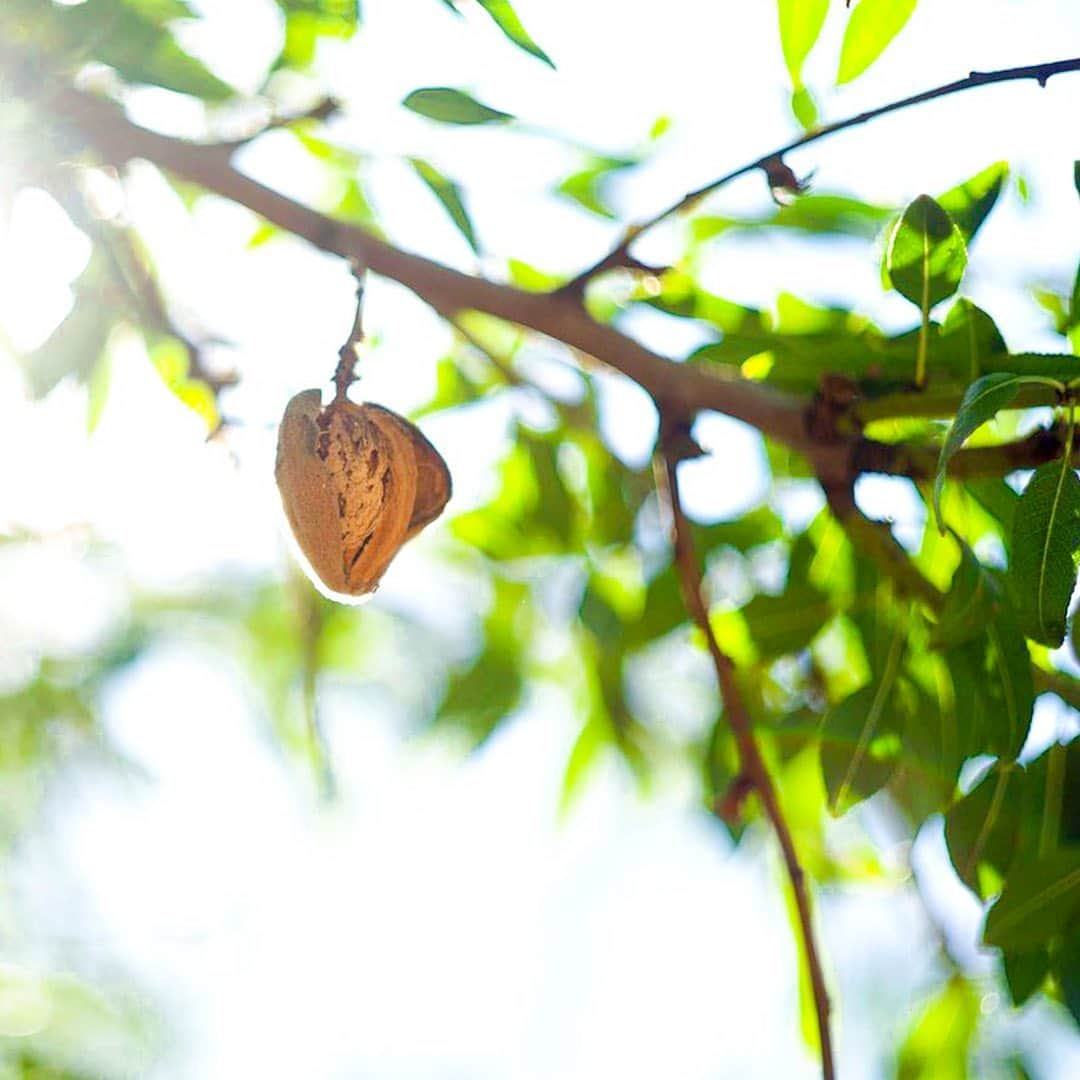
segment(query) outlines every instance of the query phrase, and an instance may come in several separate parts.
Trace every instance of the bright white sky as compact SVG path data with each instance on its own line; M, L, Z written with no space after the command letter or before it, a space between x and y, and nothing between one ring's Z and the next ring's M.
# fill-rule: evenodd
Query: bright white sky
M211 642L193 639L154 652L114 686L104 707L111 736L148 774L123 786L81 778L56 803L45 835L14 883L39 912L40 953L101 974L129 972L173 1024L171 1054L153 1077L620 1078L814 1076L815 1064L799 1043L790 934L771 863L731 853L677 776L644 802L614 766L597 778L565 822L554 811L575 723L558 700L543 698L465 763L441 743L404 742L385 699L327 686L325 720L345 795L333 812L313 808L265 740L264 718ZM19 463L0 477L0 525L52 535L46 546L0 548L0 641L0 683L17 684L40 654L88 649L123 611L129 583L156 589L285 566L279 511L270 476L275 423L288 396L327 377L351 314L352 285L343 265L288 242L242 251L253 224L245 212L208 198L190 220L150 169L133 174L127 209L148 236L176 305L237 346L227 356L245 375L227 410L242 421L225 446L204 444L201 425L168 395L133 344L118 346L113 392L94 437L84 437L85 392L65 383L38 406L25 401L15 369L0 359L0 460ZM655 164L618 190L620 204L635 217L791 136L772 5L681 0L517 0L519 15L560 66L555 74L506 45L481 16L458 22L434 0L367 0L361 37L323 56L327 83L353 105L333 135L377 155L371 182L390 235L406 246L469 269L472 256L398 154L426 155L463 183L484 245L554 271L574 271L609 246L609 228L543 193L575 162L550 139L439 127L396 108L411 88L456 84L528 121L613 153L637 146L659 114L676 121ZM815 170L814 186L891 204L946 188L1002 157L1033 181L1030 209L1010 193L975 246L965 292L993 312L1014 349L1058 349L1038 308L1010 290L1035 272L1064 287L1075 269L1080 218L1063 131L1074 130L1080 84L1064 75L1044 90L1021 84L960 96L834 139L792 159L797 172ZM844 1080L884 1076L879 1059L935 977L934 940L911 888L887 884L828 898L823 907L826 952L837 996ZM910 27L872 72L825 104L831 119L968 72L1076 53L1080 13L1069 1L925 0ZM905 301L881 295L874 255L862 246L730 237L705 271L708 287L739 301L767 304L784 288L810 299L852 302L891 327L912 321ZM88 251L44 195L29 193L18 202L0 257L0 323L18 346L39 342L63 314ZM373 284L366 319L380 343L364 371L363 395L404 411L424 401L448 336L424 308L396 286ZM759 441L741 425L717 417L701 421L701 440L718 456L687 467L693 510L717 518L756 504L767 494ZM199 0L207 17L186 38L240 86L252 87L279 44L270 0ZM484 498L513 407L506 404L424 424L455 473L454 512ZM942 867L942 842L931 828L917 846L916 867L959 955L986 971L972 949L979 913ZM1041 1078L1080 1075L1080 1048L1038 1008L1007 1024L1003 1036L1039 1056ZM301 154L283 135L250 150L243 163L254 174L303 199L318 194ZM653 420L639 393L610 379L607 431L628 459L647 454ZM440 537L434 528L396 561L374 605L414 604ZM904 485L876 484L859 491L866 510L914 526L914 503ZM641 316L633 332L673 356L696 343L683 328ZM843 16L841 4L806 72L812 84L828 86ZM756 176L722 193L717 209L761 211L768 197ZM141 120L183 129L185 115L149 92L136 106ZM789 491L784 505L800 519L817 507L813 495ZM123 560L87 556L89 531L111 542ZM670 256L670 235L660 231L642 255ZM1042 738L1069 720L1044 709ZM858 832L848 820L835 826L840 844Z

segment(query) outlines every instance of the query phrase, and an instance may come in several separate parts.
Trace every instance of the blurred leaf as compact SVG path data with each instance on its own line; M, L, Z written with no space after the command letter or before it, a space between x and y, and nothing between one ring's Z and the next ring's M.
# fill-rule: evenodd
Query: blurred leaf
M1030 951L1014 952L1007 950L1003 952L1003 965L1006 979L1014 1007L1019 1008L1041 988L1050 970L1050 956L1046 947Z
M690 226L692 235L698 243L734 230L792 229L813 234L849 235L872 239L893 214L889 208L874 205L848 196L811 192L761 218L729 218L712 215L703 215L692 219Z
M568 176L557 185L556 192L572 200L593 213L609 219L613 219L617 216L606 201L605 194L606 185L612 174L636 165L637 161L631 158L602 157L594 155L590 157L586 167Z
M793 116L805 130L810 131L816 127L819 117L817 105L811 92L806 87L801 87L793 91L790 104Z
M81 382L88 382L100 364L116 313L98 301L93 289L82 290L77 284L75 305L72 310L42 345L22 357L22 365L31 394L36 398L44 397L65 377L73 375Z
M553 69L555 65L548 55L526 31L509 0L478 0L479 4L508 39L524 51L539 59Z
M819 36L828 12L829 0L777 0L779 28L783 57L795 89L802 87L802 65Z
M531 598L527 586L494 576L495 598L484 624L484 644L475 659L463 669L453 674L438 713L437 723L451 725L467 733L475 746L482 744L520 702L525 686L524 675L527 628L522 625L528 617Z
M906 208L891 235L886 263L893 287L922 311L927 312L935 305L953 294L958 288L966 266L967 258L963 236L950 217L933 198L922 194ZM872 0L864 0L859 10Z
M945 648L965 643L985 633L986 624L993 611L994 596L987 577L970 549L964 544L961 554L961 562L955 573L930 642L932 648Z
M976 894L980 896L979 867L984 862L992 866L999 876L1004 876L1016 857L1020 837L1018 808L1021 802L1025 778L1025 771L1012 764L995 764L971 791L952 806L945 816L945 836L951 860L958 875Z
M302 69L309 68L314 62L320 42L325 38L349 39L360 24L360 0L276 0L278 7L285 13L285 34L281 51L274 64L274 68L292 67Z
M922 1010L900 1047L895 1080L968 1080L973 1041L979 1024L980 1012L979 996L969 982L957 974L944 987Z
M428 162L418 158L409 158L411 165L421 179L439 200L461 234L474 252L479 253L478 246L472 222L465 206L459 186L448 178Z
M966 181L939 196L937 200L939 205L951 218L964 238L965 243L969 245L995 204L1008 177L1009 167L1007 162L999 160Z
M515 119L512 115L482 104L466 92L453 88L436 87L414 90L401 103L414 112L439 122L463 125L474 125L490 123L505 123Z
M877 684L864 687L829 710L822 724L821 760L830 813L841 814L856 802L868 797L885 785L896 767L901 745L900 737L910 708L897 677L904 637L898 636L892 664Z
M983 937L987 944L1006 949L1024 950L1039 949L1047 939L1073 925L1080 910L1080 848L1069 848L1060 851L1049 857L1019 864L1010 871L1001 895L990 910L986 920Z
M1013 527L1009 582L1016 599L1020 626L1027 637L1052 647L1059 647L1064 642L1067 608L1077 579L1077 557L1080 550L1080 482L1068 456L1049 462L1035 470L1017 505Z
M583 789L585 780L602 755L603 751L611 745L610 732L594 717L590 717L582 727L574 743L566 764L559 800L559 815L565 815L580 795Z
M1080 1026L1080 928L1074 928L1066 936L1064 941L1052 956L1052 970L1060 988L1064 1003L1076 1023Z
M166 24L180 13L180 9L173 4L136 3L131 0L86 0L78 5L35 4L42 29L52 27L68 48L81 54L83 61L93 58L113 68L126 82L150 84L212 102L222 101L234 96L235 91L177 44Z
M778 597L760 593L741 609L741 614L746 621L752 638L762 657L771 657L799 651L810 644L834 613L830 599L811 585L804 582L791 585Z
M842 44L837 81L838 85L851 81L864 72L881 54L905 25L915 10L917 0L860 0L857 7L850 13Z

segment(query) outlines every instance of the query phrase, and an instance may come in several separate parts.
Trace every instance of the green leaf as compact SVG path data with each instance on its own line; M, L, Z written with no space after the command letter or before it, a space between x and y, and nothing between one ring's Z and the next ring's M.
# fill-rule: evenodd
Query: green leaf
M438 723L451 724L467 733L476 746L488 738L503 719L518 706L524 690L524 671L526 663L527 627L522 626L523 619L528 616L531 603L528 586L495 576L495 599L484 625L484 645L474 660L451 678L437 718Z
M68 47L82 51L85 59L93 58L111 67L127 82L154 85L209 101L223 101L235 95L234 89L213 74L205 65L182 49L167 28L167 20L176 16L178 8L156 4L138 4L125 0L87 0L82 4L60 8L46 4L38 16L46 25L53 24Z
M1051 960L1052 970L1060 988L1063 1001L1076 1023L1080 1025L1080 927L1074 927L1066 936L1065 941L1054 953Z
M528 33L508 0L478 0L481 6L508 39L524 51L539 59L553 69L555 65L548 54L542 49Z
M930 641L931 648L947 648L965 643L985 633L987 621L992 613L995 599L987 576L967 545L962 545L961 562L955 573Z
M897 1080L968 1080L972 1045L980 1020L980 996L972 985L960 975L955 975L924 1008L906 1036L900 1049L895 1076Z
M1034 381L1030 377L1004 372L996 372L981 377L967 388L942 447L938 460L933 492L934 511L940 526L941 520L940 502L948 463L970 435L1013 401L1023 386Z
M439 200L461 234L474 252L480 253L472 222L464 203L461 190L457 184L448 178L430 163L418 158L410 158L410 163L420 178Z
M899 646L892 652L892 662L877 684L865 687L846 698L827 713L823 721L821 759L830 812L839 815L856 802L874 793L887 783L897 764L901 746L900 736L908 710L907 703L897 681L897 671L903 644L903 635L897 635Z
M801 582L791 585L779 596L758 594L742 608L741 612L760 655L765 658L799 651L809 645L833 615L834 610L829 598L808 583Z
M1045 981L1050 969L1050 955L1046 947L1035 950L1015 952L1006 950L1003 955L1003 967L1014 1007L1020 1007L1036 993Z
M1074 186L1076 189L1079 196L1080 194L1080 161L1075 161L1073 169Z
M944 656L952 679L958 730L967 755L988 753L1008 761L1015 760L1025 741L1031 720L1034 698L1034 689L1029 652L1013 611L996 576L983 568L983 574L993 597L993 605L985 625L985 633L974 639L946 650Z
M800 87L792 92L790 104L793 115L803 129L809 132L817 126L819 115L817 105L811 92L805 87Z
M1009 167L1007 162L999 161L989 166L968 180L944 193L938 197L938 203L949 215L969 245L995 204L1008 177Z
M880 55L903 28L915 10L917 0L862 0L851 13L842 43L837 80L838 85L852 81L866 70Z
M1017 865L1009 874L1001 894L987 916L983 937L987 944L1005 949L1032 950L1039 948L1057 933L1065 930L1080 911L1080 847L1062 850L1049 857Z
M1065 636L1067 607L1077 578L1077 556L1080 549L1080 482L1067 455L1036 468L1018 503L1014 519L1009 580L1016 602L1020 626L1027 637L1051 647L1061 646Z
M941 326L941 335L934 348L935 368L947 367L961 377L974 381L983 373L985 361L1008 352L1005 342L992 318L968 299L960 297L951 306Z
M571 199L586 209L602 217L613 219L617 216L607 203L605 189L609 180L614 173L632 167L638 163L636 159L592 156L584 168L577 171L562 180L554 190L559 194Z
M402 104L414 112L439 122L463 125L475 125L491 123L506 123L514 119L513 115L483 104L464 91L446 87L419 88L407 95Z
M958 875L976 894L980 894L979 868L982 863L990 864L1000 877L1005 875L1017 855L1020 833L1017 809L1021 802L1025 777L1024 771L1014 765L995 764L969 793L955 803L945 815L945 836L950 858Z
M795 89L802 87L802 65L819 36L828 12L829 0L777 0L779 30L783 57Z
M963 236L950 217L934 199L927 195L920 195L906 209L891 234L886 265L893 287L925 313L938 303L956 292L965 269L967 258Z

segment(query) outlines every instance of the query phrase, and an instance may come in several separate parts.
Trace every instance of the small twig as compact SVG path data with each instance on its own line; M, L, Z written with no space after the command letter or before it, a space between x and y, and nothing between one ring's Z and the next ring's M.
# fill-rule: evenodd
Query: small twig
M702 574L694 546L691 527L682 506L677 479L677 454L668 448L680 439L681 425L672 425L661 409L661 434L656 463L657 485L670 510L675 564L688 612L705 638L717 676L721 701L738 750L742 783L755 792L778 840L794 895L819 1032L823 1079L833 1080L835 1074L829 1021L830 1004L814 932L811 903L804 872L800 863L791 832L753 730L753 724L737 681L733 661L721 650L711 625L704 595Z
M1053 75L1080 70L1080 57L1038 64L983 72L973 71L966 77L892 102L812 130L765 154L684 195L677 201L653 215L627 227L615 247L599 261L582 272L561 289L567 293L580 293L587 282L604 271L625 265L630 245L644 233L671 217L691 209L707 196L736 179L759 169L763 170L767 177L773 175L786 154L844 130L866 123L879 117L942 97L974 88L1001 82L1034 79L1043 87Z
M335 389L334 403L347 400L347 388L359 378L355 372L359 348L364 339L363 320L363 310L365 289L366 267L359 259L353 258L349 263L356 282L356 306L354 320L347 339L339 351L339 359L333 378Z

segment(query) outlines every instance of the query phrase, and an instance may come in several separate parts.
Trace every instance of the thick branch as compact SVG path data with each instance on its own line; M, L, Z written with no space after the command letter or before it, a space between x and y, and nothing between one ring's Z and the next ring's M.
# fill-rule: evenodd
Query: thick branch
M676 363L652 351L612 327L596 322L569 298L524 291L461 272L400 249L351 224L341 222L286 197L237 171L214 146L205 147L144 129L128 121L114 103L76 91L66 91L55 100L57 114L78 128L90 145L113 164L140 157L175 175L245 206L290 233L325 251L362 262L372 271L402 283L440 312L477 310L539 332L592 356L633 379L658 399L685 413L707 408L738 418L786 445L799 449L807 443L800 400L740 377L724 378L699 368Z
M720 648L711 625L703 592L702 574L694 546L691 527L682 507L678 486L676 457L661 452L657 460L657 483L670 508L675 563L688 612L705 638L716 673L725 716L735 739L740 762L742 786L756 792L765 814L777 836L795 899L803 947L813 995L821 1046L823 1080L832 1080L835 1075L830 1029L830 1004L814 932L811 903L806 881L788 824L753 730L753 725L737 681L733 662ZM661 416L662 444L671 445L670 432Z
M677 201L650 217L627 227L617 245L603 258L575 278L565 289L578 292L587 280L606 270L625 265L630 245L643 234L669 218L692 208L707 196L736 179L761 168L771 180L786 154L844 130L861 125L885 115L973 88L1003 82L1034 79L1042 86L1055 74L1080 70L1080 57L986 72L971 72L968 76L817 128L735 169L701 187L686 194Z

